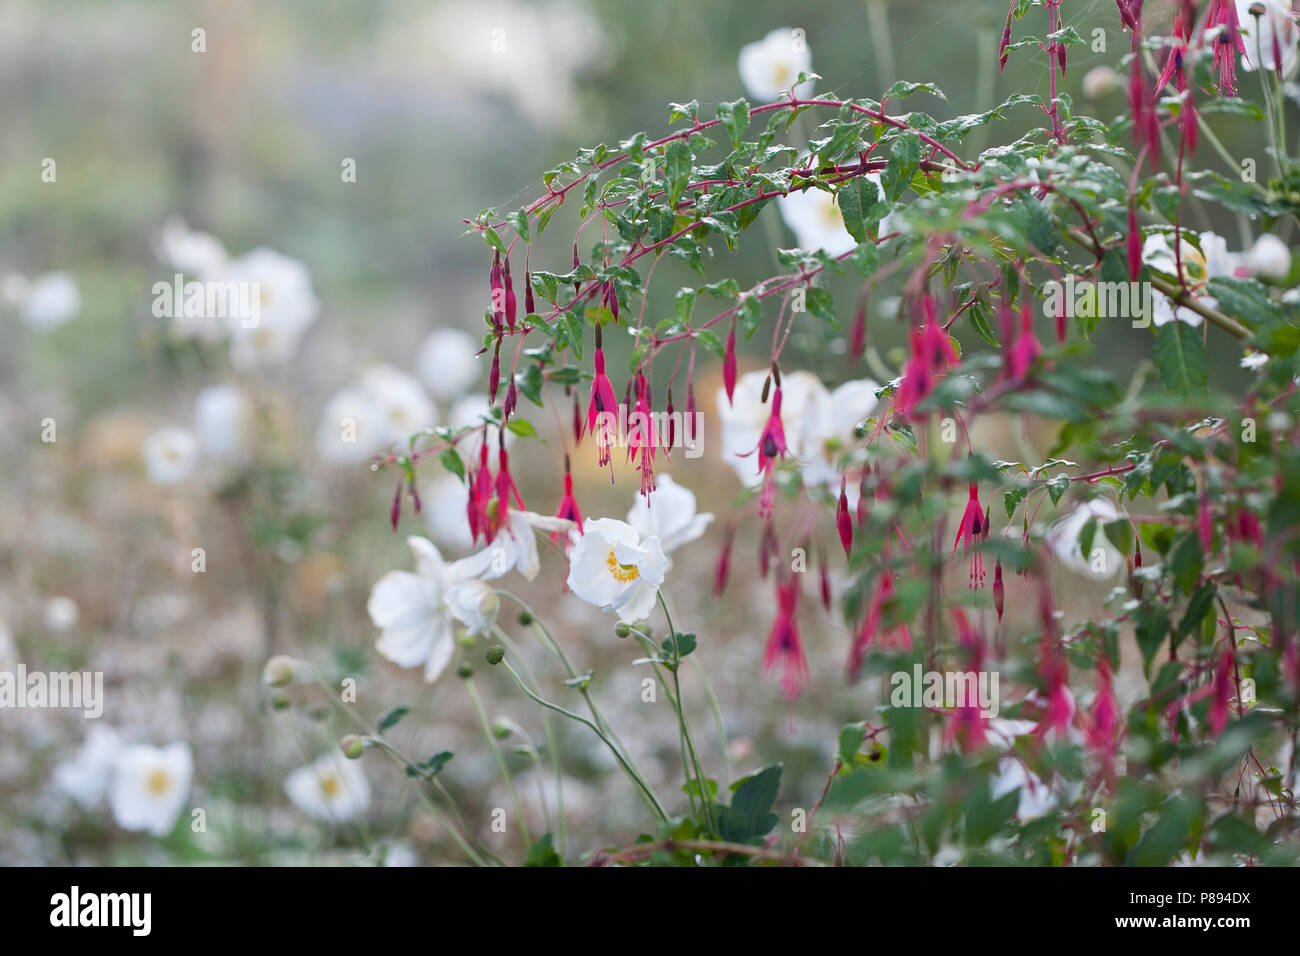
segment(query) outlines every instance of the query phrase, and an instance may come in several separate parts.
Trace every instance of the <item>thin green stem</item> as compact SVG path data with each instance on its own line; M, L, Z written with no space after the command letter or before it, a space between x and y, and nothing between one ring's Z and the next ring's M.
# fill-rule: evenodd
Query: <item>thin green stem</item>
M729 788L732 779L733 772L729 754L729 743L719 702L706 669L697 656L692 655L690 659L692 666L700 680L711 708L717 730L724 768L723 788Z
M532 846L532 842L514 784L513 778L504 755L493 733L484 708L471 678L465 678L464 683L486 738L497 762L506 785L518 819L518 824L526 852Z

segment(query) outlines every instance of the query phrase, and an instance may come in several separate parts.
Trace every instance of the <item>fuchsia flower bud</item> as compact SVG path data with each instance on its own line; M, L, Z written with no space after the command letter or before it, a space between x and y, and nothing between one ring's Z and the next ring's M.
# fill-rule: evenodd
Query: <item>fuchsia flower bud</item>
M730 558L734 535L734 524L729 523L727 527L722 548L715 566L713 592L715 597L720 597L725 590L729 576Z
M1114 692L1108 660L1103 656L1099 664L1098 673L1099 686L1086 732L1087 745L1094 750L1106 755L1112 755L1117 744L1120 727L1120 712L1116 696Z
M392 503L390 510L390 521L392 529L395 533L398 529L401 515L401 498L404 485L404 481L399 480Z
M986 514L979 500L977 483L972 481L969 485L969 498L961 519L953 550L954 556L958 547L964 545L963 553L970 556L970 588L982 587L985 575L981 545L988 533Z
M688 376L686 417L683 423L684 429L684 439L688 447L694 447L696 442L697 409L692 377Z
M737 377L736 343L735 338L735 325L734 320L726 342L723 369L724 384L729 404L734 404L733 398Z
M1020 331L1011 348L1008 363L1010 375L1014 379L1023 379L1043 351L1034 333L1033 326L1033 311L1027 306L1021 309Z
M1230 704L1234 693L1232 677L1234 658L1232 648L1226 648L1221 655L1217 664L1211 688L1211 701L1208 717L1211 732L1216 736L1220 734L1228 721Z
M1142 251L1143 243L1141 231L1138 224L1135 200L1131 199L1128 214L1126 246L1128 267L1131 281L1136 282L1142 266Z
M1133 12L1130 8L1130 0L1116 0L1119 11L1124 28L1136 31L1140 28Z
M504 287L504 311L506 323L510 330L515 330L517 317L517 309L516 298L511 277L508 256L503 262L502 276Z
M1009 54L1008 48L1011 40L1012 26L1012 20L1016 4L1013 0L1008 11L1005 27L999 45L999 50L1000 72L1004 70Z
M602 302L609 310L615 323L619 322L619 304L617 291L612 280L607 283L603 293Z
M782 693L786 700L792 702L798 698L808 673L807 663L795 617L800 594L798 578L791 575L786 581L777 583L778 612L769 635L763 661L763 671L768 674L779 665L781 669L780 682Z
M853 526L849 511L848 501L846 493L846 477L842 477L841 486L841 492L837 506L836 521L839 537L847 559L851 553L853 537Z
M499 388L500 380L500 340L498 339L495 348L489 378L489 394L491 403L495 403Z
M819 571L819 585L821 601L824 609L829 613L831 609L831 592L828 568L825 559L824 551L820 556Z
M855 313L850 335L849 352L854 361L860 361L864 353L867 337L867 295L865 287L860 295Z
M674 445L676 434L676 421L674 413L674 408L672 396L672 389L670 384L667 390L667 400L665 409L667 420L667 433L665 445L665 455L670 457L669 451Z
M531 281L531 275L530 271L526 269L525 280L525 310L527 315L531 315L536 313L534 293Z
M996 559L993 588L994 603L998 621L1000 626L1003 617L1005 589L1003 581L1002 570L1000 559Z
M499 251L494 250L492 265L490 271L491 313L493 328L498 336L502 335L505 311L505 290L500 255Z
M574 392L573 399L572 424L575 446L580 445L583 435L583 420L578 395Z
M518 393L515 380L511 377L503 406L503 411L502 418L503 422L509 419L513 413L517 405Z

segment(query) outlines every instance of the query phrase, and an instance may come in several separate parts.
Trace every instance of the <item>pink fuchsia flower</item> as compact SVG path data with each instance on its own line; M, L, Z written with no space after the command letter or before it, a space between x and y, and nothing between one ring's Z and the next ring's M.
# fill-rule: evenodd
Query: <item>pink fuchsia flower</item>
M499 466L496 478L496 498L498 505L495 515L489 512L489 537L494 539L500 526L508 522L509 517L510 501L512 497L519 509L524 510L525 506L510 471L507 451L503 439L499 451Z
M1247 55L1241 32L1235 0L1212 0L1205 26L1205 33L1218 29L1211 41L1213 45L1213 63L1218 72L1218 90L1222 96L1236 96L1236 54Z
M1233 685L1232 676L1235 656L1230 648L1224 650L1217 663L1212 684L1211 700L1208 717L1211 732L1217 737L1227 724L1231 700L1233 696Z
M1068 734L1075 712L1075 702L1068 685L1068 663L1064 654L1061 650L1045 641L1044 657L1040 665L1040 673L1047 686L1045 704L1040 715L1036 733L1042 738L1050 733L1062 738Z
M583 517L573 492L573 484L568 456L566 454L565 459L564 492L555 517L573 521L580 535L583 530ZM553 542L558 536L559 532L552 532Z
M842 476L840 494L837 506L836 521L838 534L847 559L851 554L853 535L853 522L850 515L847 494L847 478Z
M775 497L775 467L778 461L784 458L787 450L783 423L781 417L782 389L778 384L772 396L771 412L755 449L759 456L759 471L763 478L763 487L760 499L760 516L767 517L771 515Z
M737 366L735 332L735 326L733 322L726 344L723 367L724 385L728 402L734 405L734 395L737 377Z
M798 577L792 576L784 582L777 582L778 610L768 640L763 661L763 671L768 674L779 666L781 691L786 700L792 702L798 698L808 674L807 663L796 620L796 612L800 594Z
M618 403L610 381L605 370L605 358L602 347L600 326L596 325L596 347L594 357L594 373L588 408L586 429L588 434L595 434L598 451L598 462L600 466L610 465L612 478L612 462L610 450L613 440L613 428L609 417L618 415Z
M1033 311L1026 305L1021 310L1020 330L1011 348L1008 360L1010 373L1013 379L1020 379L1026 376L1033 364L1042 353L1042 348L1034 333L1033 322Z
M894 597L895 591L893 571L882 572L877 589L872 596L863 624L851 646L847 669L850 680L857 679L869 648L878 643L882 650L912 649L912 639L910 630L904 621L883 630L881 626L886 604Z
M481 535L488 539L488 506L492 496L493 482L488 463L488 451L486 439L480 443L478 467L472 471L468 479L467 517L472 541L476 541Z
M924 301L925 321L911 330L910 337L911 353L895 398L895 405L901 415L910 420L916 420L915 407L932 393L935 380L960 361L947 333L938 322L932 297L926 295Z
M988 514L979 501L977 482L970 482L968 502L964 510L954 544L953 553L955 557L958 546L963 546L963 554L970 557L970 588L975 588L983 585L985 574L981 545L988 533Z
M1185 13L1181 10L1175 17L1173 29L1174 39L1165 63L1157 82L1155 90L1159 94L1172 79L1179 93L1186 91L1188 85L1187 74L1187 63L1189 55L1187 39L1188 34Z
M636 398L631 420L633 424L628 437L627 461L638 460L637 468L641 473L641 492L643 496L654 490L655 486L654 474L654 454L660 440L650 403L650 389L643 373L638 371L636 381Z
M1108 662L1104 656L1099 663L1098 672L1099 685L1086 731L1086 738L1089 747L1105 756L1113 753L1117 744L1120 727L1120 713L1116 696L1114 692L1111 673Z

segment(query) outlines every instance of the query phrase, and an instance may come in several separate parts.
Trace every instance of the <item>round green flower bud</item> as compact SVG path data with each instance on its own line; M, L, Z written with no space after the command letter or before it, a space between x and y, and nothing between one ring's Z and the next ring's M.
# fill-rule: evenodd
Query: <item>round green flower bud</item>
M491 730L494 737L499 740L504 740L510 737L512 733L511 727L500 721L493 722Z
M619 622L615 627L615 635L619 638L625 638L629 636L631 632L630 626L624 622Z
M521 626L528 626L532 624L534 619L532 614L528 611L521 611L518 616L518 621Z
M276 687L285 687L292 683L294 678L294 660L286 655L277 655L270 658L265 665L263 673L263 682L269 686Z
M286 710L290 708L291 704L288 694L278 693L271 698L271 705L273 709L280 711Z
M488 648L486 656L487 662L491 665L499 664L505 658L505 651L503 647L499 645L494 645Z
M350 734L344 736L340 742L340 748L343 754L349 759L357 759L363 755L365 748L365 742L357 735Z
M457 673L460 678L468 680L472 677L474 672L472 666L467 663L462 663L458 668Z

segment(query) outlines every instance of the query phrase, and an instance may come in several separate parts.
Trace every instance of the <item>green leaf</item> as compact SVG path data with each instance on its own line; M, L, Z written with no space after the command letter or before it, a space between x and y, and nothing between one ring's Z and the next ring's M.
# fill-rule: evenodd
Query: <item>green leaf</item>
M730 136L733 148L738 148L748 128L749 122L749 105L745 98L730 102L719 103L717 110L717 117L727 129Z
M664 656L669 659L681 659L692 653L697 648L697 639L695 633L687 633L679 632L675 635L676 641L674 645L674 638L665 638L663 645Z
M692 166L692 157L689 145L683 140L676 140L667 147L665 155L665 175L668 187L668 197L667 208L673 209L689 183L689 178Z
M454 755L451 751L441 751L425 761L416 763L405 768L406 775L411 777L433 778L453 759Z
M529 849L525 861L525 867L557 867L562 865L562 861L554 849L551 833L547 832L540 837Z
M521 437L530 438L539 438L538 434L535 428L529 420L513 417L506 423L507 430Z
M867 240L878 230L879 222L888 211L888 204L880 199L880 188L875 181L860 176L843 184L837 194L837 201L846 229L854 239L861 243Z
M439 460L445 469L455 475L463 481L465 480L465 469L461 458L455 447L447 447L440 455Z
M777 763L732 784L733 795L730 806L717 806L715 812L720 836L727 841L741 843L752 843L758 841L775 827L778 821L776 814L771 812L778 794L783 765Z
M1202 331L1176 319L1158 329L1154 351L1155 362L1165 386L1171 391L1186 395L1200 394L1205 391L1208 380L1208 361L1202 337Z
M381 719L377 727L377 732L381 735L387 730L393 727L409 712L409 708L404 706L399 706L388 711Z

